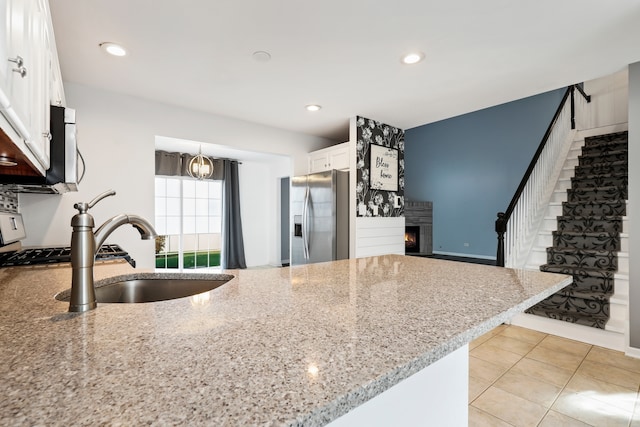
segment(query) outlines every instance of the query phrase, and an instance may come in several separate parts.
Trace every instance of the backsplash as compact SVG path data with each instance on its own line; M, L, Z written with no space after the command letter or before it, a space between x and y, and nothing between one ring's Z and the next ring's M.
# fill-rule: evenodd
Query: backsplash
M11 191L7 190L2 186L0 186L0 212L18 213L18 195Z
M356 185L357 201L356 211L358 217L400 217L404 216L404 130L373 120L358 116L356 120L357 138L356 149L357 161L356 165L357 173L357 181ZM372 157L376 158L372 166Z

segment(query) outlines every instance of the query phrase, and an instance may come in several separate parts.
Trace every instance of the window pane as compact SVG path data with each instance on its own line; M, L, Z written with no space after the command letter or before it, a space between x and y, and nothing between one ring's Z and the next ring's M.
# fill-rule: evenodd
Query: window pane
M209 242L208 244L210 249L214 249L219 251L221 248L221 234L219 233L211 233L207 235L209 236Z
M183 250L185 251L189 251L194 252L197 248L197 235L195 234L185 234L183 237Z
M166 194L166 179L164 178L156 177L155 180L155 193L156 197L161 196L165 196Z
M166 217L159 217L161 218L156 217L154 227L156 231L159 235L163 235L166 234Z
M169 197L180 197L180 179L168 178L166 180L167 184L166 191L166 195Z
M196 213L196 199L192 198L184 198L182 204L183 202L183 215L186 216L194 216Z
M195 208L195 214L199 216L207 216L209 212L208 205L208 200L204 199L196 199Z
M166 214L166 198L160 197L156 197L155 200L155 214L156 218L167 215Z
M180 198L167 198L166 207L166 212L167 216L175 216L179 217L180 216L180 212L181 204Z
M195 220L195 216L184 216L183 219L183 233L188 234L192 234L196 232Z
M210 198L214 198L221 199L222 193L222 185L221 181L211 181L209 184L209 196Z
M196 185L195 187L196 180L184 179L183 182L183 197L188 198L194 198L196 194Z
M209 208L209 214L217 216L221 216L222 206L221 200L215 199L210 199L208 200Z
M208 198L208 182L206 181L196 181L196 197L199 198Z
M199 233L208 233L208 228L209 222L207 217L203 217L196 217L196 232Z
M167 217L167 220L165 233L168 234L180 234L181 230L180 229L180 218L178 217Z
M211 216L213 217L209 217L209 232L214 233L221 233L221 218L219 217L215 217Z

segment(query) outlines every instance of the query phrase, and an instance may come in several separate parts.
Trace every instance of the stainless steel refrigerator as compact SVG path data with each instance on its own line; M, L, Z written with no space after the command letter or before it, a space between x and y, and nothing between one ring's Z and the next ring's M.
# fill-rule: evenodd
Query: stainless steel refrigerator
M298 265L349 258L349 172L333 170L329 171L294 177L291 182L291 250L290 259L291 265Z

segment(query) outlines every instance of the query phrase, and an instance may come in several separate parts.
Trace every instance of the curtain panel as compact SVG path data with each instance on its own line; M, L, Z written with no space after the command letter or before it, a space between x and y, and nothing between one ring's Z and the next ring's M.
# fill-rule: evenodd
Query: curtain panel
M246 269L240 207L238 169L238 161L224 160L223 196L222 229L222 243L221 264L222 268L229 269Z

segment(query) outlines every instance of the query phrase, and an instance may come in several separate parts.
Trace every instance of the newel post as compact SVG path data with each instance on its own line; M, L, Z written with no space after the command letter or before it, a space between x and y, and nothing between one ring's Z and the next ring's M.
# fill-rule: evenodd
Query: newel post
M505 263L504 243L504 235L506 230L507 221L504 212L498 212L495 224L495 229L498 236L498 243L496 261L496 265L500 267L504 267Z

